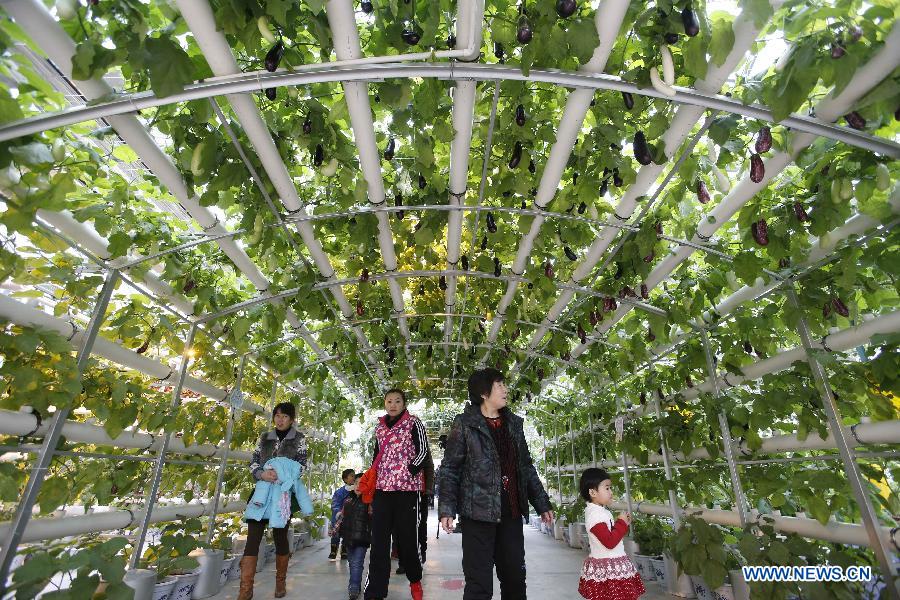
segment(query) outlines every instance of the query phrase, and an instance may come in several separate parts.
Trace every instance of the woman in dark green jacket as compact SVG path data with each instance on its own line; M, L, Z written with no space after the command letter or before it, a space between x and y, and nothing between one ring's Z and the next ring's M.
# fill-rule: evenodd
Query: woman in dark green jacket
M447 441L439 476L439 514L443 528L449 533L453 531L453 521L458 514L462 523L463 568L465 577L464 600L480 600L493 598L493 570L495 563L503 600L526 600L523 524L530 503L545 522L552 523L553 517L549 498L540 481L524 436L523 419L506 408L507 392L503 374L496 369L488 368L473 373L468 380L468 390L471 404L456 418Z

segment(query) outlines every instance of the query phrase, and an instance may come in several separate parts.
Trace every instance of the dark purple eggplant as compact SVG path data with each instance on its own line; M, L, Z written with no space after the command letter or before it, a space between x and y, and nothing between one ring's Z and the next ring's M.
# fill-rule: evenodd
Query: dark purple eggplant
M589 321L591 325L592 329L594 327L599 323L600 319L599 315L598 315L597 311L593 310L592 310L589 315Z
M494 52L495 56L499 61L503 62L505 55L504 49L502 44L498 42L494 42Z
M654 226L657 236L662 236L663 234L663 227L661 221L656 221Z
M363 0L361 3L361 10L366 14L371 14L374 9L372 2L369 0Z
M666 43L671 45L679 42L680 38L679 34L672 32L668 32L664 35L664 39Z
M633 148L635 157L641 165L649 165L652 161L652 156L645 136L642 131L636 131L633 141Z
M602 179L600 187L598 191L598 192L601 198L602 197L606 195L608 191L609 180L607 179Z
M624 104L627 110L632 110L634 106L634 100L632 94L628 92L622 92L622 96Z
M849 317L849 310L848 308L839 297L836 296L832 298L831 303L832 306L837 313L844 317Z
M469 263L468 259L466 255L462 255L461 260L461 264L462 270L467 271L469 270Z
M523 105L519 104L516 108L515 113L515 121L518 126L524 126L527 120L526 112Z
M420 190L424 190L427 185L427 181L425 177L421 174L418 177L418 186Z
M521 15L518 20L517 29L517 39L520 44L527 44L533 39L533 31L530 23L528 19L525 15Z
M493 260L494 264L494 276L496 277L500 277L501 273L501 267L499 259L495 256Z
M577 8L577 4L576 0L557 0L556 7L557 14L562 18L567 18L571 16L576 12Z
M621 263L617 263L616 268L617 266L616 271L614 274L614 278L615 280L619 280L623 275L623 269Z
M367 268L363 268L360 275L359 279L360 283L365 283L369 281L370 276L369 271Z
M576 261L578 257L577 258L577 254L568 246L564 246L564 252L567 258L571 261Z
M743 347L744 351L748 354L752 354L753 352L753 348L750 342L746 340L743 343Z
M404 42L411 46L417 45L420 41L421 37L420 33L414 29L405 28L401 33L401 36Z
M803 222L809 222L810 218L807 212L803 206L800 202L795 202L793 205L794 214L798 221Z
M652 342L656 340L656 336L649 328L647 334L646 338L648 342Z
M264 64L267 71L272 72L277 70L285 52L285 47L283 41L279 39L267 53L265 57Z
M830 53L832 59L839 59L843 57L846 53L845 49L841 43L837 41L833 42L832 41Z
M386 147L384 151L384 158L389 161L392 160L395 154L396 144L395 139L392 137L390 137Z
M488 232L493 234L497 232L497 227L495 219L492 212L487 212L486 219Z
M831 303L826 301L823 306L822 312L823 316L823 318L827 319L831 314L832 310L832 305Z
M649 254L643 257L643 261L646 263L652 263L655 257L655 252L651 251Z
M770 127L766 126L759 129L755 146L756 153L761 154L770 150L772 146L772 139Z
M613 168L613 184L617 187L621 187L624 183L624 181L620 175L618 168Z
M689 7L685 7L682 12L681 15L685 33L688 37L693 37L699 34L700 28L699 21L694 11Z
M577 211L579 215L583 215L587 208L586 202L581 201L577 209Z
M275 101L277 97L277 88L266 88L264 91L265 96L271 101Z
M787 258L781 258L779 261L779 268L784 269L788 268L790 265L790 260Z
M552 280L555 276L555 274L553 266L551 262L547 261L544 265L544 270L545 276Z
M364 315L364 306L361 299L358 299L356 305L356 313L359 317Z
M753 154L750 159L750 180L755 183L760 183L763 179L765 175L765 167L762 159L759 154Z
M196 283L193 279L189 279L185 284L182 289L182 293L186 294L190 292L196 287Z
M709 202L711 198L708 190L703 180L698 180L697 185L697 194L698 200L701 204L705 204Z
M304 121L302 128L304 134L308 135L311 133L312 129L312 125L311 121L309 117L307 117Z
M850 29L849 32L850 41L854 43L859 41L863 34L862 28L857 25L853 25Z
M605 297L603 301L603 310L607 312L613 311L617 309L617 304L615 298L611 297Z
M536 166L533 160L530 160L529 163L528 169L529 173L533 175L534 174L536 173Z
M521 142L517 141L514 146L513 152L509 161L508 166L511 169L515 169L519 164L521 160L522 152L523 148Z
M580 323L577 325L577 329L576 332L582 344L586 343L587 339L586 331L585 331L583 327Z
M864 130L866 126L866 121L857 111L853 111L844 116L845 120L850 127L859 130Z
M451 50L455 49L457 41L456 36L452 34L451 33L448 37L446 42L449 49Z
M439 288L443 291L447 290L447 285L446 278L443 274L439 278Z
M324 150L321 144L317 144L313 156L313 163L316 168L322 165L324 158Z
M649 299L649 292L648 287L647 285L642 283L640 287L640 294L642 299L647 300Z
M763 218L751 224L751 232L754 239L759 246L767 246L769 242L767 224L766 220Z
M571 354L568 350L562 355L562 359L568 362L569 361L572 359Z

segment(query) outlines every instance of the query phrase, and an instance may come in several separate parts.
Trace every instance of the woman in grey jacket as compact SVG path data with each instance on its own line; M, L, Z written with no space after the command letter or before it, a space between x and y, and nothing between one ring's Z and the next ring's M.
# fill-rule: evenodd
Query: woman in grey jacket
M486 600L492 598L494 564L501 586L501 599L506 600L526 600L523 524L530 503L545 522L551 523L553 518L549 497L538 477L524 435L522 418L511 412L506 406L507 391L502 373L495 369L487 368L473 373L468 380L468 390L471 404L456 418L448 438L439 476L439 514L443 528L451 534L457 513L462 523L463 568L465 579L464 600Z
M301 466L301 472L305 471L307 459L307 443L304 435L294 427L296 412L294 404L284 402L275 406L272 417L274 429L262 434L254 451L249 468L254 481L277 482L277 476L274 470L267 470L262 467L270 458L283 457L297 461ZM248 520L248 535L243 557L241 561L241 575L238 600L251 600L253 596L253 588L260 545L267 525L267 520L258 521ZM290 526L290 521L282 528L273 528L273 536L276 548L276 576L275 597L280 598L286 596L286 573L290 555L290 547L287 534Z

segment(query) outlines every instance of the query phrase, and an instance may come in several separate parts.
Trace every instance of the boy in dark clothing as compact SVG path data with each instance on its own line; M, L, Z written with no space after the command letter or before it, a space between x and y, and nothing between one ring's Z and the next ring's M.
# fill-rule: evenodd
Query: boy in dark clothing
M363 569L367 550L371 542L371 505L363 502L358 486L345 500L342 508L337 517L335 528L339 533L345 547L348 551L349 558L350 576L348 588L349 600L357 600L360 594Z
M332 511L331 524L332 528L331 549L330 553L328 557L330 561L336 561L338 548L340 542L340 538L338 530L335 524L338 514L341 510L344 502L348 497L353 495L353 491L356 479L356 475L354 469L345 469L340 476L345 484L333 492L331 509ZM341 560L346 560L348 557L346 541L341 549Z

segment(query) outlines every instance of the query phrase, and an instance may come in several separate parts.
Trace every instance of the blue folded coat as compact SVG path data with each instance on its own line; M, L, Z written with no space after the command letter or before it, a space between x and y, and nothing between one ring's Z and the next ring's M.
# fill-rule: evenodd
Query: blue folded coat
M264 469L274 469L279 479L274 483L266 482L261 480L257 482L253 495L248 503L244 516L245 521L252 520L257 521L268 520L270 526L274 528L281 528L285 527L291 514L291 492L295 496L302 513L306 515L312 514L313 508L308 492L301 479L302 469L301 465L294 460L283 457L275 457L265 462Z

